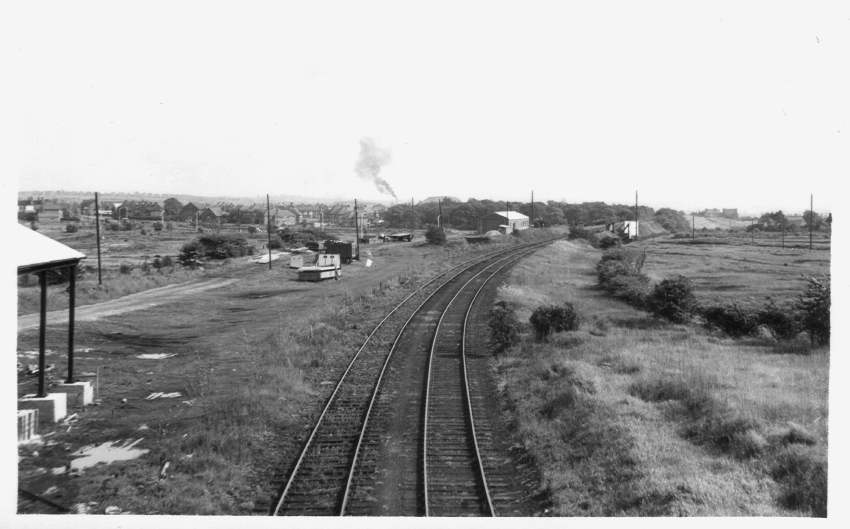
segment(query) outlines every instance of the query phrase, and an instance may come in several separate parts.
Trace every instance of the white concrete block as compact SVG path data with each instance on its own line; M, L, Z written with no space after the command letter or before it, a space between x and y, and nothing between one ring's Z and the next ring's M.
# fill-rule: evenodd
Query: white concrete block
M93 388L90 381L79 381L81 382L63 383L57 384L53 389L57 392L67 394L67 401L69 406L84 406L93 404Z
M67 395L64 393L50 393L45 397L26 396L18 400L18 409L38 409L39 425L49 424L57 422L64 418L67 414Z
M39 413L37 409L26 409L17 411L18 425L18 443L27 442L34 439L36 437L38 429L38 419Z

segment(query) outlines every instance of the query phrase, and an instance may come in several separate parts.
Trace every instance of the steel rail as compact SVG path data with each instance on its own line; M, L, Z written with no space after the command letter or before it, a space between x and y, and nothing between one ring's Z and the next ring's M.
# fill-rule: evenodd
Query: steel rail
M307 439L291 472L284 488L273 510L270 514L276 517L282 507L302 464L329 409L351 369L370 340L390 317L413 297L425 288L434 283L439 279L460 268L464 268L441 285L437 291L453 279L467 270L495 256L540 243L536 242L505 249L499 249L474 258L464 262L436 275L408 295L400 302L374 327L350 361L338 381L333 391L327 400Z
M504 268L532 252L535 248L524 252L520 255L509 255L503 259L490 264L480 271L457 290L442 312L432 338L429 356L427 373L422 442L423 493L424 497L425 517L430 516L430 511L428 497L428 467L427 463L428 451L428 413L431 394L430 388L433 360L436 349L437 337L446 314L454 301L471 282L483 274L490 268L505 261L511 261L503 264L484 281L476 293L473 302L487 282ZM495 516L495 511L492 502L478 451L478 446L475 436L474 424L472 423L471 406L469 399L468 381L464 363L463 368L465 387L465 394L470 414L469 419L472 432L479 472L479 477L485 490L485 496L491 516ZM464 333L461 337L465 337L466 316L470 313L468 309L464 319ZM547 244L552 241L548 241L539 245Z
M377 396L380 392L381 384L385 373L391 359L404 332L412 320L417 316L424 305L454 279L474 266L485 260L481 260L466 268L447 281L427 297L413 312L400 329L383 364L375 384L363 421L360 434L357 442L349 471L340 511L340 516L344 515L350 495L353 478L365 434ZM475 275L473 279L479 276L483 271L504 260L515 256L509 252L515 248L501 252L504 258L489 265ZM469 282L469 280L458 289L459 293Z
M469 421L477 464L480 472L480 476L491 517L498 516L492 500L486 477L486 470L485 470L478 441L472 404L467 365L466 346L467 330L469 318L475 302L487 283L506 267L515 263L520 259L528 255L533 252L527 252L510 263L507 263L492 273L488 277L481 285L474 295L468 306L464 319L462 327L461 348L461 354L462 360L461 365L464 382L464 389L467 406Z

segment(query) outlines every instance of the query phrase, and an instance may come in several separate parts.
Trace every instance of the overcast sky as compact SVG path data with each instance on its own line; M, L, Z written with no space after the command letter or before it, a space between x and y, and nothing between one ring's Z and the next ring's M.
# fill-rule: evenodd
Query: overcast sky
M435 195L520 200L534 190L536 198L632 202L637 187L643 204L681 208L736 207L748 212L776 208L801 212L813 191L817 210L833 208L842 178L850 175L850 2L605 2L356 2L181 3L136 2L133 6L109 2L18 3L6 21L4 50L11 55L14 149L19 188L157 192L247 196L272 193L335 197L390 198L354 171L364 136L392 153L381 173L402 201Z

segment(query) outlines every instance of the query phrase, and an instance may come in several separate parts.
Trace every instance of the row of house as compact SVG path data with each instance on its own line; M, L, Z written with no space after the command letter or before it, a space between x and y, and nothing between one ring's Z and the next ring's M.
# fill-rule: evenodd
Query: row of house
M213 203L191 202L184 204L174 197L161 202L146 200L99 200L99 217L117 219L188 222L201 225L220 225L225 222L239 224L268 224L266 203L239 204L231 202L219 202ZM354 224L354 204L341 202L329 206L322 204L273 204L269 209L272 224L278 226L311 225L315 226L333 224L346 226ZM19 217L29 216L43 219L55 217L59 220L72 220L80 216L92 218L96 215L94 199L85 199L78 203L63 203L39 199L30 198L19 201ZM380 204L360 204L358 208L358 219L363 224L379 224L386 207Z

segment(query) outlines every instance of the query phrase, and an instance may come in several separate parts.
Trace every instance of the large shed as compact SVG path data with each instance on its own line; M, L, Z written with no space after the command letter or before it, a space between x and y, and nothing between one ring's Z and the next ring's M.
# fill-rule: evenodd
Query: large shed
M482 219L482 231L485 233L492 230L498 230L507 233L511 233L514 231L529 229L529 217L516 211L497 211L486 215Z

